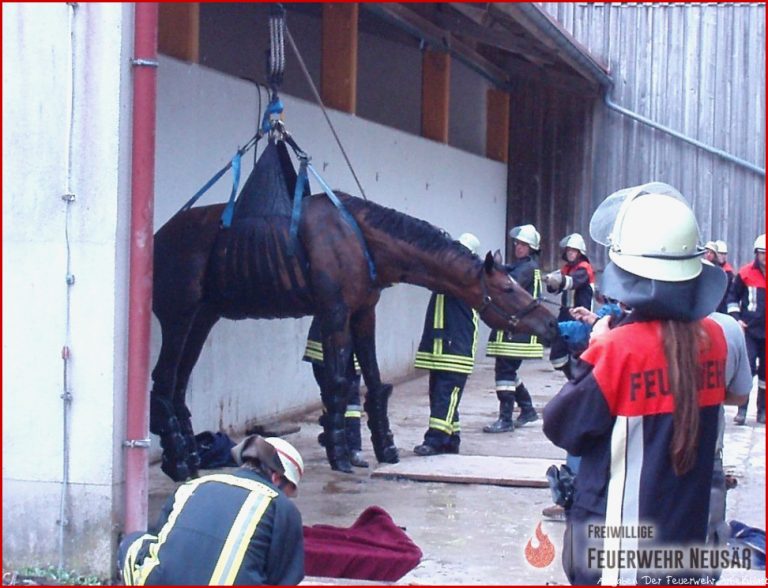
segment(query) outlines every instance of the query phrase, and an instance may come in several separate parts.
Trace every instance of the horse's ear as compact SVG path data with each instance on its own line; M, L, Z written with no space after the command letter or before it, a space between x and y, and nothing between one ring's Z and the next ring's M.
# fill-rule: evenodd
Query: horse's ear
M494 252L493 257L494 261L500 265L503 265L503 260L501 254L500 249L498 249Z
M484 267L485 271L489 274L493 272L494 267L495 263L494 257L490 251L488 251L484 261Z

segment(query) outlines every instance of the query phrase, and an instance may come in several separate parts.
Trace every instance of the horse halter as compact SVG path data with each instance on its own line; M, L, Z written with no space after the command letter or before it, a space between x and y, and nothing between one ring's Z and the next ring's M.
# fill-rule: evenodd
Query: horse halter
M481 315L485 310L489 309L501 316L506 320L510 327L515 327L525 316L529 314L540 305L540 301L535 298L521 310L517 313L512 314L507 312L498 305L489 294L486 281L486 273L484 269L481 269L481 288L483 301L477 312Z

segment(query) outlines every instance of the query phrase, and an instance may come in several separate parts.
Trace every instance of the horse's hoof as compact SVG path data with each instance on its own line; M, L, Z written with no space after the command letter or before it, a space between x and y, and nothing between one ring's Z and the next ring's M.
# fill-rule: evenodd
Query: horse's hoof
M349 460L337 460L330 463L332 470L339 471L345 473L353 473L353 469Z
M199 468L201 464L201 459L199 453L195 451L189 454L186 459L186 463L190 471L196 472Z
M164 460L161 465L161 470L175 482L183 482L190 478L191 472L186 462L182 461L171 462Z

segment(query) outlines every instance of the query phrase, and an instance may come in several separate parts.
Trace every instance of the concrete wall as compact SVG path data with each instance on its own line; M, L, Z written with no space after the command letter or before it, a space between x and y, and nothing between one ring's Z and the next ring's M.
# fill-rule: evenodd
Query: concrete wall
M127 126L130 100L129 55L123 40L131 34L129 5L79 3L74 10L65 4L3 4L3 403L3 566L58 564L60 546L67 567L108 573L113 551L114 526L120 519L121 448L125 390L127 250L129 143ZM67 527L59 526L64 461L68 457L70 482L63 504ZM72 399L69 427L64 427L64 368ZM69 190L77 197L70 205L61 199ZM71 359L63 364L62 347L71 348ZM66 274L72 272L76 281L68 292Z
M503 247L506 200L506 165L352 116L333 111L329 113L369 199L441 226L456 237L463 231L475 232L486 249ZM214 327L191 378L188 399L196 430L239 430L255 421L263 421L318 402L319 395L308 364L300 362L311 318L230 322L224 319ZM155 223L156 230L252 136L257 125L257 93L252 84L198 65L188 65L164 56L159 73L158 136ZM384 292L378 310L377 344L383 377L390 380L408 375L419 339L429 291L412 286L399 285ZM284 94L285 123L301 147L313 156L313 163L332 187L359 194L352 176L317 106ZM224 202L232 185L227 175L199 203ZM152 361L156 359L160 344L159 324L154 321ZM244 158L248 169L253 161L251 153Z

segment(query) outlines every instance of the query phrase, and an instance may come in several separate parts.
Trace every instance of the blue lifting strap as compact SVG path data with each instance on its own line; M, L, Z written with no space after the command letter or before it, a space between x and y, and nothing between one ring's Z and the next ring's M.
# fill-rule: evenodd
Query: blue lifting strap
M240 179L241 159L241 154L239 150L231 161L233 173L233 184L229 200L221 216L220 223L223 228L230 228L234 210L234 206Z
M181 208L179 212L185 211L192 207L197 200L209 189L231 168L236 164L237 168L236 178L233 179L233 193L236 192L239 183L240 167L240 162L242 155L255 146L263 134L259 132L242 148L237 151L235 155L226 165L210 178L206 184L195 193Z
M371 280L375 282L377 278L377 273L362 232L354 218L315 169L309 162L309 156L303 151L289 134L285 133L284 140L293 150L301 163L296 185L292 213L290 232L291 239L289 245L289 252L293 252L298 241L298 228L300 217L304 186L308 179L307 170L311 171L323 189L325 193L337 209L342 217L352 229L361 245L368 267Z
M294 255L298 241L298 229L305 186L308 181L307 171L308 161L307 157L300 157L300 166L295 186L290 229L290 237L288 245L288 252L290 256Z
M327 196L336 207L344 220L348 223L357 237L361 245L368 265L369 273L371 280L375 282L377 277L375 266L369 252L368 248L361 230L358 224L354 218L311 164L307 164L307 167L312 173L320 184Z

